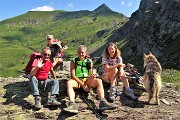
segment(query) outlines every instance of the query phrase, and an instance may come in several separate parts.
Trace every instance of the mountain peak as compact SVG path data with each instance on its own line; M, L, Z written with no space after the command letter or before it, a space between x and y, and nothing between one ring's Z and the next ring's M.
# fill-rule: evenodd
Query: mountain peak
M94 11L99 13L104 12L114 12L105 4L100 5L98 8L97 7Z

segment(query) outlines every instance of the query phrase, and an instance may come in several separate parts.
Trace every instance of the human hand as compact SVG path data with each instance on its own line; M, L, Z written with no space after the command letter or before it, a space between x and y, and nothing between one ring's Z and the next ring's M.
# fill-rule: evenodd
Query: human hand
M119 63L119 67L126 67L126 65L122 63Z
M119 73L120 78L121 77L123 77L125 73L121 71Z
M89 88L86 84L83 84L82 86L84 90L84 91L89 92L90 89Z
M88 80L93 80L95 78L95 74L92 74L88 76Z
M43 62L43 60L42 59L38 59L38 63L37 67L40 68L44 65Z

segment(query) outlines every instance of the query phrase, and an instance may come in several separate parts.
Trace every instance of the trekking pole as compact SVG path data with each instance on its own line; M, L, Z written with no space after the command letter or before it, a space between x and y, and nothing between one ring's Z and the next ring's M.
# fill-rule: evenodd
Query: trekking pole
M120 96L120 89L118 88L120 80L119 78L116 82L116 97L119 96Z
M95 107L93 107L95 106L91 104L88 99L87 100L84 93L85 92L81 90L82 96L86 103L96 115L98 119L99 118L101 120L103 120L102 116L97 112L96 111ZM99 75L98 77L96 73L95 78L99 78ZM93 65L92 67L92 75L93 73Z
M85 92L81 90L81 92L82 96L86 103L96 115L98 119L99 118L101 120L103 120L102 116L97 112L96 111L95 106L94 108L94 104L93 106L89 101L85 96L87 96L83 93Z

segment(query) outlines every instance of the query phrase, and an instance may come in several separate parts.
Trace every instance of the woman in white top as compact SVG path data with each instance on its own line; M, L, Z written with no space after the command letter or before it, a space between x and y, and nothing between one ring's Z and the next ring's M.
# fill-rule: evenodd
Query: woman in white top
M115 87L116 81L120 78L123 83L124 87L126 88L125 91L125 95L129 97L133 100L137 100L137 99L134 95L132 90L130 89L128 80L126 79L124 70L125 64L123 64L123 63L120 50L118 48L114 43L109 43L105 50L104 49L104 54L102 60L102 64L103 68L102 71L102 75L100 76L102 80L106 82L111 84L109 98L112 101L114 101L115 97L115 91L116 93Z

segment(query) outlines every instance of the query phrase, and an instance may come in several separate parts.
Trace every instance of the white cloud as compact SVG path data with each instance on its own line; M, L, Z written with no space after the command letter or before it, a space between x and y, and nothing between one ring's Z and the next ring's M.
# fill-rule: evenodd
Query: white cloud
M132 6L132 2L129 2L128 5L128 7L131 7Z
M121 5L124 6L125 4L125 2L123 1L121 1Z
M66 6L70 7L74 7L75 6L71 3Z
M54 8L50 6L46 6L45 4L45 6L34 8L30 11L53 11L54 9Z

